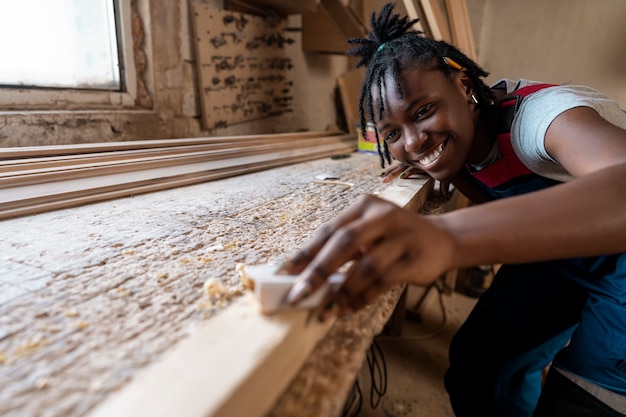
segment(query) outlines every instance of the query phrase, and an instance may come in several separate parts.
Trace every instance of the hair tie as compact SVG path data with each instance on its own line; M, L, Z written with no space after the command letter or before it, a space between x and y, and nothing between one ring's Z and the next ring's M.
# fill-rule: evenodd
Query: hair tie
M385 44L386 43L381 43L377 49L376 53L377 51L377 53L381 51L384 48Z

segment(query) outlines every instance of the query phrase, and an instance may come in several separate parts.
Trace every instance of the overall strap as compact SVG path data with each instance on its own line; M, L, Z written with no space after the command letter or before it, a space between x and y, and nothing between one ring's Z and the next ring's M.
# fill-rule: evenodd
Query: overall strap
M496 138L499 147L500 157L498 160L478 171L472 172L472 176L490 188L494 188L502 185L512 180L525 176L535 174L521 162L513 149L510 138L510 132L513 119L522 102L523 98L537 91L545 88L555 86L552 84L537 84L518 89L507 96L500 102L501 111L498 123L498 134Z

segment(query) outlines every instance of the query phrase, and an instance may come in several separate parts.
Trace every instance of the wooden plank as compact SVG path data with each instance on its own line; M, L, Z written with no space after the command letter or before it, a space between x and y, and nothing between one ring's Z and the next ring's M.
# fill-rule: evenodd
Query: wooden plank
M267 415L275 401L297 374L310 353L336 323L333 319L321 324L315 321L308 322L308 311L294 311L268 316L259 315L255 300L247 294L179 343L160 360L143 371L124 389L113 395L93 411L87 417L103 417L107 416L126 417L145 415L156 417L183 415L187 417L227 417L236 416L259 417ZM409 206L425 199L432 188L432 180L403 180L400 188L389 187L380 196L401 206ZM355 366L354 374L343 376L348 382L352 382L358 370Z
M450 24L451 33L453 44L456 46L472 60L476 60L476 53L474 41L467 5L465 0L445 0L445 3Z
M338 0L321 0L316 11L303 14L303 27L302 46L304 50L316 52L339 54L344 55L350 47L347 41L350 38L362 38L366 37L366 29L365 25L362 21L349 7L344 5Z
M407 12L408 20L419 19L421 20L414 25L414 29L421 31L426 33L427 31L425 27L422 23L424 20L423 14L420 14L420 6L418 2L420 0L403 0L403 3Z
M452 39L447 17L445 14L445 9L442 5L440 0L421 0L420 3L432 35L432 38L436 40L442 40L451 43Z
M292 142L244 146L238 147L221 147L217 149L204 148L194 151L185 150L181 152L164 155L160 154L154 154L144 155L135 153L131 158L120 157L111 159L107 158L72 161L41 168L30 169L28 165L24 166L20 165L20 169L0 173L0 187L11 187L56 181L74 178L78 178L149 169L164 166L172 166L189 164L199 162L276 152L286 150L295 148ZM298 147L313 147L340 142L354 139L353 135L343 136L320 137L298 141Z
M360 18L354 13L350 7L345 5L339 0L319 0L319 7L324 8L332 18L340 27L343 33L346 38L359 38L366 37L367 32L364 24Z
M356 133L359 128L360 122L359 118L358 105L361 87L364 78L365 72L364 68L359 68L345 73L338 77L337 82L341 98L346 121L349 132Z
M58 155L64 156L74 154L117 151L169 147L176 147L188 145L223 143L247 143L251 141L276 141L295 140L314 137L338 135L343 133L338 131L309 131L309 132L265 134L261 135L247 135L191 138L171 139L164 139L118 142L103 142L82 144L23 147L0 148L0 164L13 158L44 157Z
M0 219L2 219L115 198L192 184L261 170L354 151L356 147L356 138L352 135L335 136L325 144L321 144L321 140L312 139L306 147L300 142L295 146L286 147L282 150L276 150L276 145L273 152L243 156L239 154L230 158L218 158L208 161L204 158L189 159L183 164L176 165L167 160L144 165L142 170L125 171L119 166L111 165L105 170L98 171L94 168L91 176L86 175L87 166L82 172L63 172L55 177L57 181L48 181L45 174L32 183L27 180L20 186L0 188Z

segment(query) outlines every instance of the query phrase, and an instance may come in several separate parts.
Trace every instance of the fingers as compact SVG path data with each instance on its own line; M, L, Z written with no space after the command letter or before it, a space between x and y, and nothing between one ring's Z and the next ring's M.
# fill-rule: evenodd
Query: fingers
M298 280L290 292L288 298L289 302L296 303L319 288L327 279L329 275L340 268L349 261L360 258L364 249L374 246L375 242L385 233L385 224L377 221L390 210L402 210L373 196L366 196L350 209L334 221L328 224L323 232L313 238L306 250L316 254L300 274Z
M320 230L311 241L280 269L291 273L298 273L299 277L288 295L288 301L294 305L324 285L330 275L351 261L342 285L332 287L317 313L322 318L330 314L341 314L360 309L393 285L401 282L427 285L433 282L452 265L454 254L454 239L433 217L423 217L373 196L365 196Z
M411 166L408 166L403 172L400 176L400 178L405 179L412 178L425 177L423 178L428 177L428 174L424 171L415 167Z
M422 170L416 167L406 165L402 164L397 164L390 167L382 173L380 177L384 183L388 183L399 177L399 178L404 179L422 177L427 177L428 175Z
M293 274L300 274L300 278L293 287L288 298L290 302L295 303L316 290L325 282L329 275L338 269L348 261L355 258L359 252L358 248L359 242L367 243L368 228L360 226L366 217L365 213L374 202L381 200L373 196L364 196L357 202L321 228L315 236L293 257L285 262L276 273ZM356 232L359 236L354 236Z

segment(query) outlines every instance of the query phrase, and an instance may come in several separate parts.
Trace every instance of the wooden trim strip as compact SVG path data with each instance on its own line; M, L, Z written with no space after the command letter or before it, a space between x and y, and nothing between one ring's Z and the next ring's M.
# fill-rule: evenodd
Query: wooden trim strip
M353 152L356 147L356 136L351 134L308 132L301 134L263 135L236 138L231 143L229 138L213 138L155 141L144 141L140 144L121 143L119 148L110 144L99 144L51 147L40 150L33 149L20 152L13 149L3 151L4 156L21 154L21 158L3 161L0 165L0 219L41 212L56 209L213 180L334 155Z

